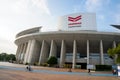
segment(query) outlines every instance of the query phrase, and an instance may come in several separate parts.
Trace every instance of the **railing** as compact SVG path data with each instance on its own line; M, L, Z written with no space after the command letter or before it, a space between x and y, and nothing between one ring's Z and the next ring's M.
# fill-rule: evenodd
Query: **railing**
M79 58L81 59L76 59L76 62L83 63L87 63L87 59L83 58ZM65 59L65 62L72 62L74 60L72 59Z
M83 58L79 58L81 59L76 59L76 62L85 63L87 63L87 59Z

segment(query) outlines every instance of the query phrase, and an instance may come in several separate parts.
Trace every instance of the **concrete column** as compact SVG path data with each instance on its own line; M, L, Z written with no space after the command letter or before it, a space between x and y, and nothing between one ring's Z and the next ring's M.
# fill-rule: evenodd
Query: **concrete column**
M113 41L113 48L116 48L116 43L117 42Z
M23 61L24 51L25 47L25 43L23 43L21 55L21 61Z
M50 53L49 57L54 56L56 57L57 52L57 48L56 44L54 40L51 41Z
M31 61L32 64L38 62L39 62L40 51L41 49L40 50L41 45L40 47L40 42L36 40L34 41L33 39L34 43L33 52L32 54Z
M20 50L18 56L18 62L21 61L21 55L23 51L23 46L25 45L21 44L20 46Z
M101 58L100 56L101 60L101 64L104 65L104 60L103 47L103 42L104 41L100 40L100 52Z
M24 43L24 46L23 53L26 53L27 43Z
M42 64L46 62L48 58L49 48L48 44L44 41L46 40L43 40L42 43L41 52L40 53L39 64Z
M74 40L73 45L73 61L72 68L75 69L76 61L77 48L76 40Z
M28 63L28 59L30 55L29 54L31 43L32 40L29 40L27 44L26 54L25 55L24 62L22 63L25 63L23 64Z
M113 48L116 48L116 43L117 42L113 41ZM114 62L116 62L117 57L117 53L114 58Z
M87 40L87 64L90 64L89 59L89 40Z
M23 60L24 62L26 52L27 44L28 43L24 43L23 55L22 61Z
M31 63L32 61L32 57L34 56L32 56L34 53L35 41L36 40L31 40L31 43L29 51L28 63Z
M60 67L64 67L63 66L65 62L65 58L66 48L65 42L66 41L62 40L61 48L60 59Z
M19 50L17 60L19 63L20 59L20 55L22 46L20 43L19 47L20 45Z
M16 53L16 60L18 61L19 54L20 50L20 45L18 45Z
M38 62L39 57L38 54L39 56L40 46L39 44L34 38L31 42L30 51L29 49L29 54L28 63L32 64L36 62Z
M25 44L23 42L22 47L20 60L22 61L24 52L24 48Z

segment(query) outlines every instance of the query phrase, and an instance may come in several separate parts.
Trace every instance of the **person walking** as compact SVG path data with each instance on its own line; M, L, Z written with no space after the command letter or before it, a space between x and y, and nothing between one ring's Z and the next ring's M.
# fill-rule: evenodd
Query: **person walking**
M32 71L30 64L25 68L29 71Z
M88 73L91 74L91 70L89 69L88 68Z

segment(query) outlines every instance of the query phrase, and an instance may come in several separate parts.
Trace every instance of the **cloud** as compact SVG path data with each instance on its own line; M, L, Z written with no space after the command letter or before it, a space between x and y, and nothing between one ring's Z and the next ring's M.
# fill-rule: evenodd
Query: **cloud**
M8 7L11 7L11 11L15 14L21 14L21 15L33 13L36 9L37 7L39 10L39 12L44 13L50 15L50 11L48 7L47 0L12 0L10 4L9 3L10 6ZM33 12L31 12L32 9Z
M47 19L47 18L52 16L49 15L50 13L47 3L47 0L0 0L0 23L1 21L0 26L1 26L0 31L0 52L4 52L15 53L16 49L16 47L14 43L15 37L15 36L18 32L29 28L37 25L38 26L46 24L47 26L47 23L46 22L51 18ZM50 21L49 22L50 24Z
M0 53L5 52L9 53L7 54L13 53L11 54L15 54L16 50L16 47L14 43L8 40L1 38L0 39Z
M115 23L120 25L120 13L118 14L119 13L115 14Z
M50 11L47 4L47 0L32 0L33 4L34 5L41 9L44 13L46 13L50 15Z
M29 1L30 0L18 0L16 1L12 1L14 2L10 4L11 6L11 10L13 13L14 14L23 14L21 15L26 14L28 13L28 7L29 3L28 5Z
M120 8L120 4L118 4L116 8L117 11L116 11L114 15L115 19L115 23L120 25L120 10L119 12Z
M96 11L101 5L101 1L103 0L87 0L85 4L86 10L89 11Z
M105 20L105 16L103 14L99 14L98 17L98 19L103 20Z
M83 11L84 9L84 8L80 6L82 5L76 5L72 7L74 8L73 9L74 13L76 13L80 11Z
M110 0L105 0L107 1L101 0L80 0L82 1L78 4L73 6L74 13L75 12L79 11L88 12L94 12L103 11L104 6L107 6L110 2Z
M90 12L92 11L93 12L94 11L95 12L100 10L104 8L104 5L108 5L110 2L110 0L104 0L106 1L102 0L86 0L85 5L86 10Z

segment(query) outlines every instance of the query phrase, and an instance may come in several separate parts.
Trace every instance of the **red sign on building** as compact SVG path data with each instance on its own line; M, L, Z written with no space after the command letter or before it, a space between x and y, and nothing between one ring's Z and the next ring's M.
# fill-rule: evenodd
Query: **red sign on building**
M68 17L68 26L71 27L81 27L81 23L82 25L81 21L82 17L80 14L80 16L74 17Z

